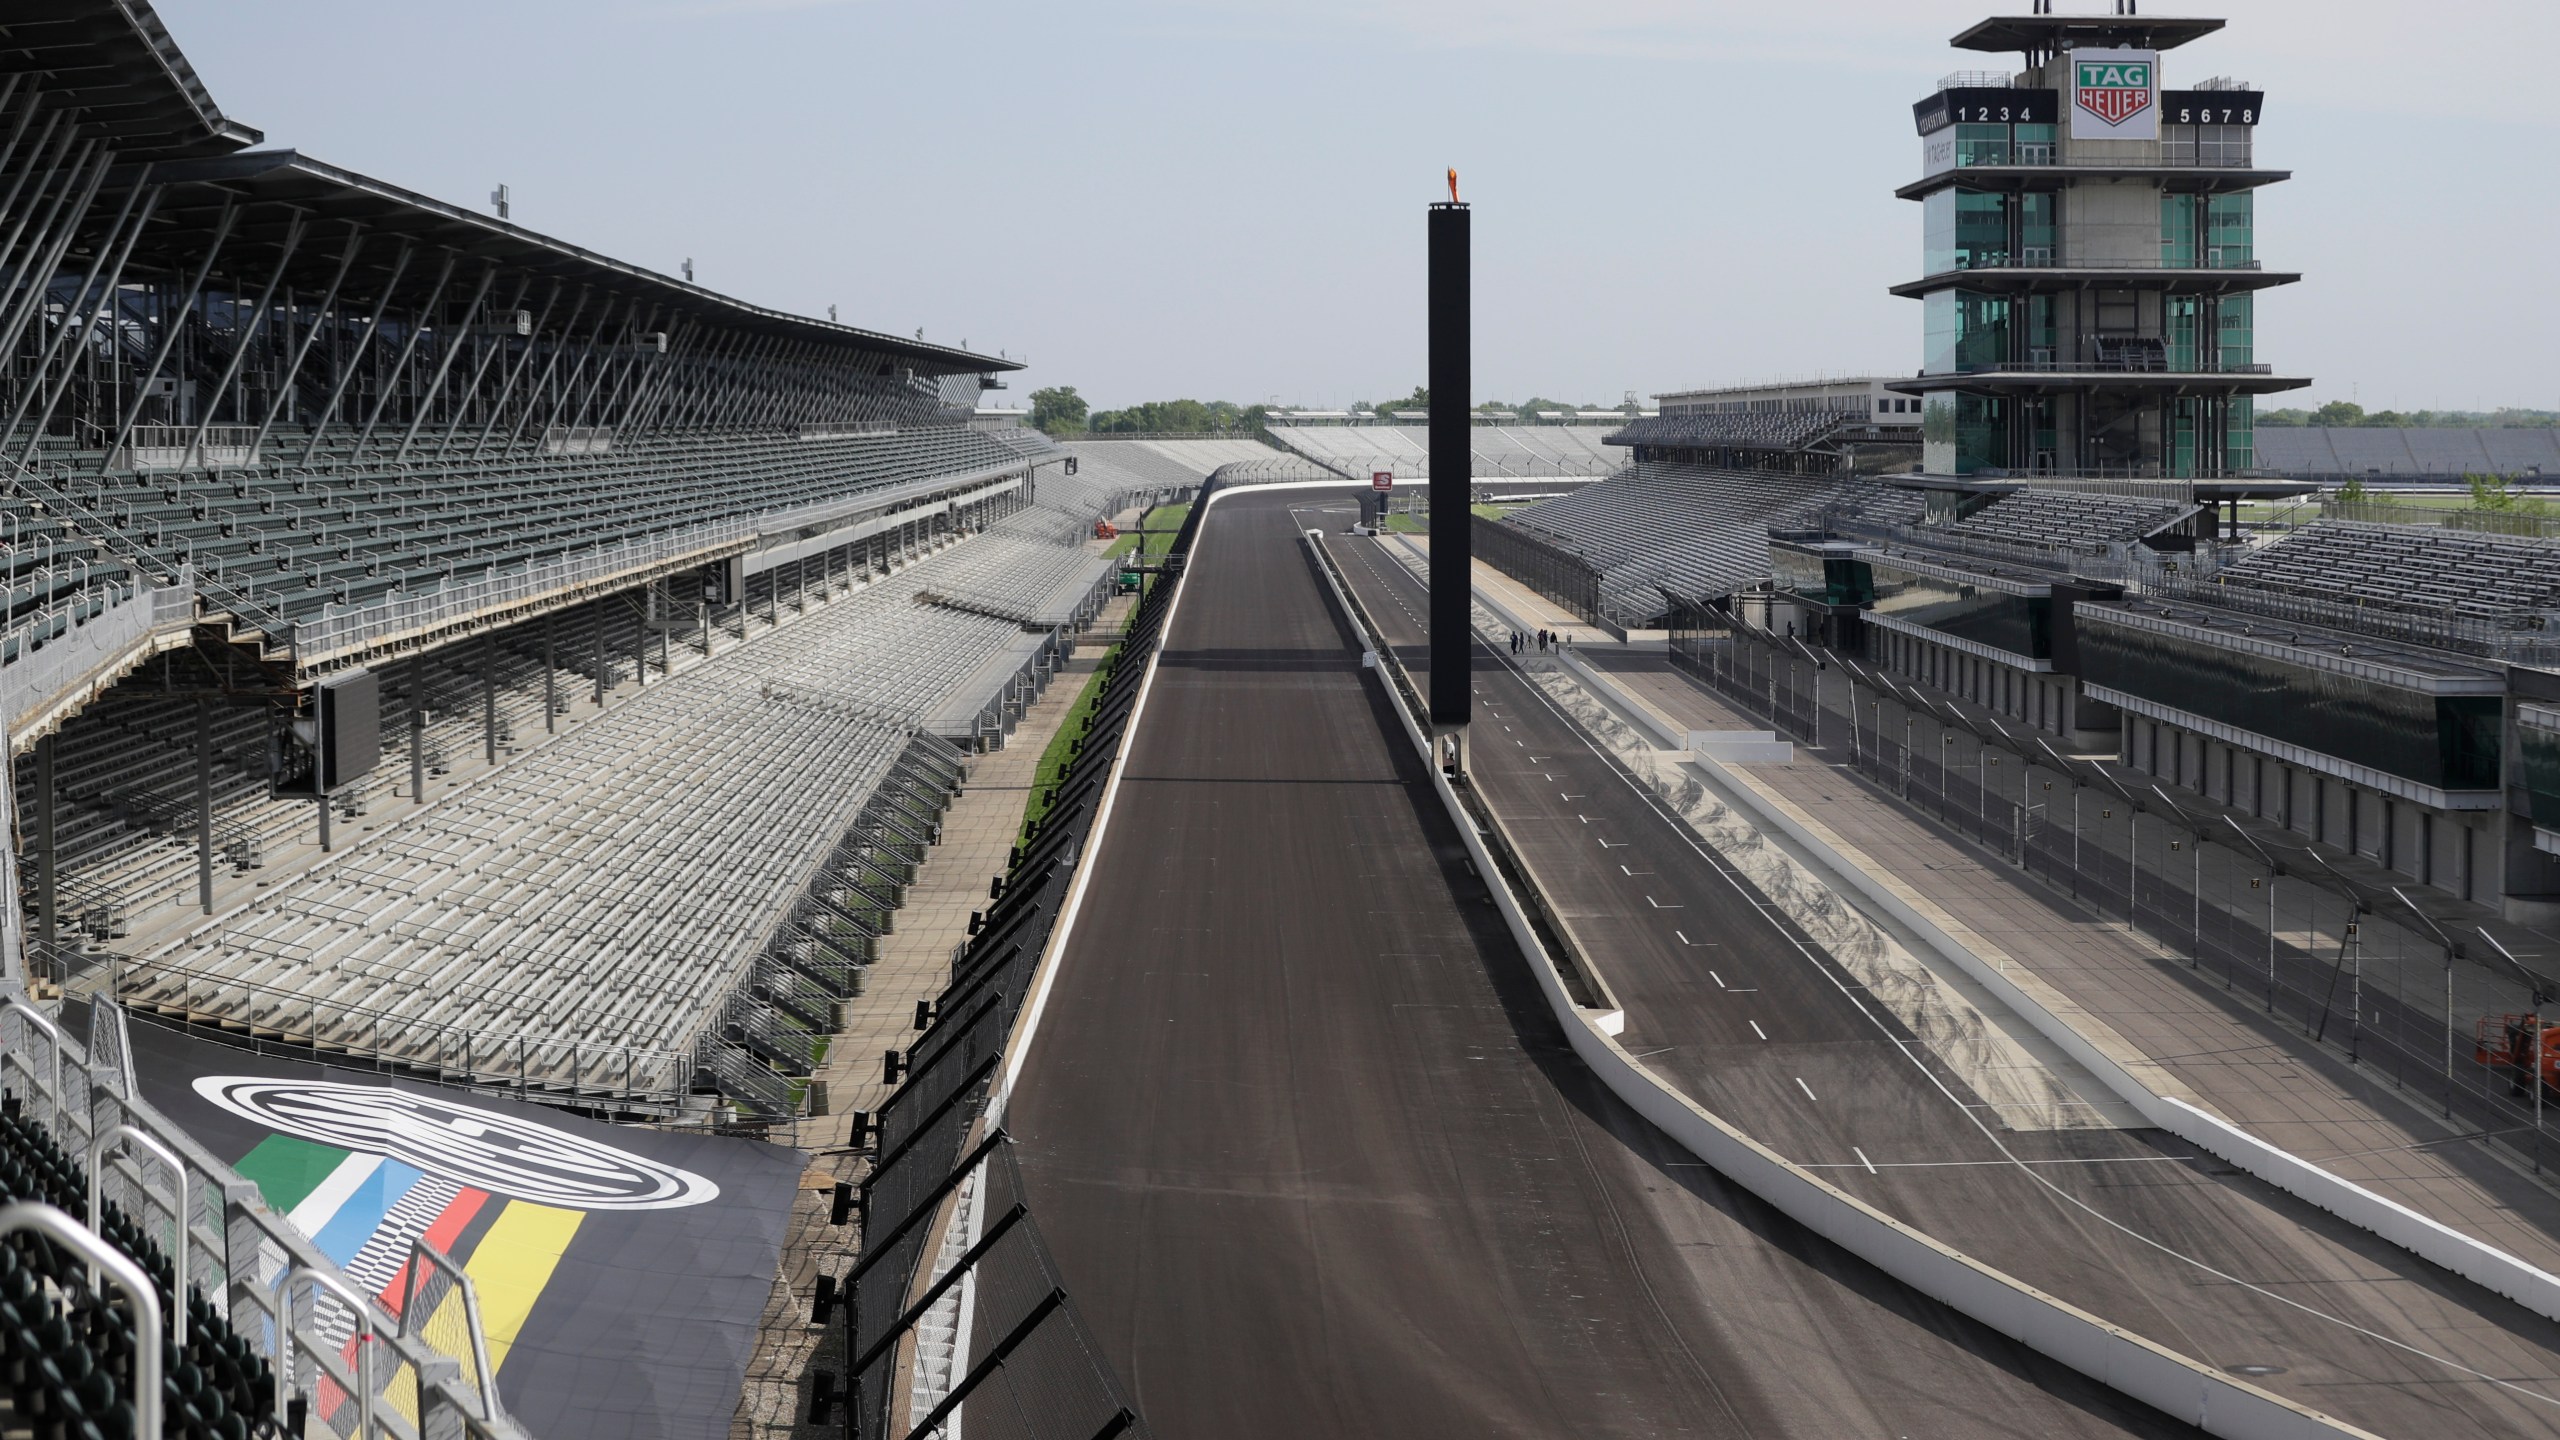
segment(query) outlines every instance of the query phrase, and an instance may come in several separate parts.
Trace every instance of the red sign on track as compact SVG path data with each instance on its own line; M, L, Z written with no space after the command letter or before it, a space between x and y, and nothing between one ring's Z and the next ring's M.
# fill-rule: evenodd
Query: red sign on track
M1393 476L1391 471L1377 471L1372 474L1372 489L1379 492L1386 492L1392 490Z

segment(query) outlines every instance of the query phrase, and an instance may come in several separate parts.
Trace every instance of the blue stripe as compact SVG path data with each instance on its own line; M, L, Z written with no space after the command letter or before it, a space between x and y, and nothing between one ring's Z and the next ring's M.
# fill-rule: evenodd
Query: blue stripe
M352 1261L383 1222L388 1213L424 1175L418 1168L388 1158L337 1210L312 1240L332 1261L343 1267Z

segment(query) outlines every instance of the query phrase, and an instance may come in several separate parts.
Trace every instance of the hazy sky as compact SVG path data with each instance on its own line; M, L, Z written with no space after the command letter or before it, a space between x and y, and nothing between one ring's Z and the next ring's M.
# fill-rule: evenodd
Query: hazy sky
M1920 207L1890 195L1920 164L1909 109L1946 72L2014 63L1947 48L1947 36L2015 0L1579 0L971 0L156 0L224 110L283 145L462 205L510 183L518 222L670 274L690 255L702 283L778 307L1030 357L1015 389L1070 383L1100 405L1181 396L1331 405L1402 395L1424 373L1422 212L1453 164L1476 211L1478 397L1589 400L1730 381L1916 368L1921 309L1884 291L1920 269ZM2549 0L2222 0L2230 29L2163 59L2166 85L2231 74L2270 92L2258 158L2298 176L2260 195L2259 256L2307 279L2260 301L2258 357L2369 407L2560 405L2560 100L2547 76L2560 47L2560 7Z

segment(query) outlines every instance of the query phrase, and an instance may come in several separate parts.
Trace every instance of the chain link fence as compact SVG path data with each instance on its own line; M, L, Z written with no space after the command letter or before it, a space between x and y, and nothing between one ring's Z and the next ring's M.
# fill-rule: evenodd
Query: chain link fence
M1748 716L1858 772L1913 811L1985 847L2106 921L2129 925L2180 959L2201 979L2380 1080L2424 1098L2467 1137L2504 1145L2538 1169L2551 1157L2542 1087L2530 1084L2537 1028L2525 1019L2560 993L2481 932L2449 933L2395 890L2349 881L2304 844L2283 845L2218 815L2195 814L2131 768L2069 754L2057 738L1942 702L1854 660L1724 615L1690 614L1702 627L1675 635L1671 662Z

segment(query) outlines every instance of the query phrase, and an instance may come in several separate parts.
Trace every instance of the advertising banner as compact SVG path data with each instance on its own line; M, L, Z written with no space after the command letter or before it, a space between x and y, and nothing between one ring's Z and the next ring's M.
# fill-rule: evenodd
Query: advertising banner
M2072 140L2155 140L2159 137L2158 68L2156 50L2083 49L2070 52L2071 71L2069 89Z

